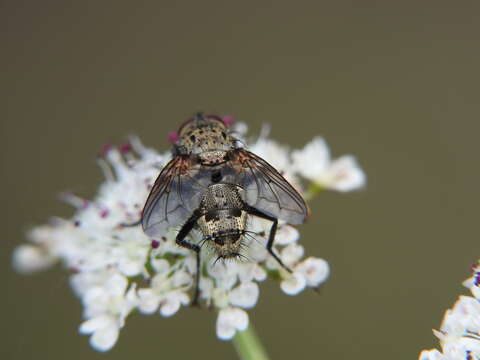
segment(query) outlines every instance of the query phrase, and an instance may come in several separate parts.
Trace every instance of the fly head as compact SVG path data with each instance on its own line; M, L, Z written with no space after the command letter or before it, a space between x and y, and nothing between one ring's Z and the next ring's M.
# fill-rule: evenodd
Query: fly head
M186 153L199 155L201 162L210 165L214 165L224 158L226 152L234 147L236 140L230 135L227 127L220 117L213 115L204 115L200 113L193 118L189 120L182 125L178 131L179 139L176 146L184 150Z

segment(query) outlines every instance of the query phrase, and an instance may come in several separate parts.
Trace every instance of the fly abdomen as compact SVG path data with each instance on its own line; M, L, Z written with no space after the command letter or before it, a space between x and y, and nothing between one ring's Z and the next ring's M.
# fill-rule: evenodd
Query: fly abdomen
M244 230L246 221L246 215L243 214L241 210L237 209L223 209L219 210L215 209L209 211L205 214L204 219L203 229L210 235L216 234L225 231L240 230Z

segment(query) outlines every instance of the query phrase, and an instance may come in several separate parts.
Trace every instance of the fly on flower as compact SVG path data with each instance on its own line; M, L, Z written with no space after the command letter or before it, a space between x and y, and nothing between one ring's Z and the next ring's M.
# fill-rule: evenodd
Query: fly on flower
M247 220L250 215L271 221L271 227L266 247L271 256L283 267L291 271L272 250L279 218L294 226L303 223L309 210L302 197L285 179L282 175L264 160L242 147L237 139L230 133L226 124L218 116L197 114L194 118L184 123L178 131L178 138L173 147L173 158L161 171L148 197L142 213L141 223L144 231L150 238L161 238L171 227L181 227L176 237L176 243L195 252L197 271L194 304L198 301L201 246L206 243L211 244L219 259L237 258L242 256L241 251L244 238L248 233ZM199 230L203 236L202 242L198 244L186 239L193 229Z
M308 211L303 199L279 173L294 182L304 179L319 188L347 192L364 186L366 177L353 156L348 155L332 160L326 142L318 136L301 150L292 151L273 140L265 129L255 141L247 142L251 153L234 136L226 118L200 115L181 126L174 139L173 158L144 146L138 138L132 138L127 147L107 147L98 161L106 177L94 198L87 200L70 194L64 198L77 209L74 214L34 228L29 234L29 243L18 246L13 255L13 265L22 273L36 272L59 262L75 272L69 275L75 294L81 299L84 319L80 327L81 333L90 335L90 344L98 351L107 351L114 346L129 314L137 310L143 314L157 314L170 317L190 302L189 292L196 280L196 296L201 289L201 296L207 305L217 310L216 332L218 339L229 340L248 327L249 319L246 310L255 307L259 297L259 284L271 274L284 293L293 296L308 288L318 288L329 277L329 265L324 259L304 256L304 248L299 243L300 234L294 227L284 223L298 224L304 221ZM205 267L199 272L200 248L208 243L216 256L222 258L248 257L248 263L233 261ZM118 226L129 222L138 216L139 205L144 199L151 192L139 222L145 228ZM163 168L152 190L149 185L158 172L157 165L168 159L169 163ZM247 133L247 125L238 122L234 128L239 137ZM209 255L201 257L204 264L213 260ZM161 248L150 251L161 237ZM282 264L292 270L292 274L281 270Z

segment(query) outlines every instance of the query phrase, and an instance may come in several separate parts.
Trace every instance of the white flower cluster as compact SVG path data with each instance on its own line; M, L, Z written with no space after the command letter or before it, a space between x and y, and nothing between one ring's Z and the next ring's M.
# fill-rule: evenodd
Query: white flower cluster
M439 338L442 349L442 353L438 349L426 350L421 353L419 359L422 360L480 360L480 260L477 265L473 267L473 275L464 282L464 286L470 289L473 296L460 296L453 308L446 311L440 330L434 330L434 334Z
M90 344L99 351L109 350L116 342L127 316L135 309L144 314L158 313L162 316L171 316L190 302L196 274L195 253L175 244L176 229L172 229L161 239L150 240L143 232L141 226L127 227L122 225L138 221L144 202L153 183L160 170L170 159L170 154L160 154L143 146L137 138L132 138L127 146L105 149L98 160L106 178L94 200L89 202L73 194L65 194L65 200L77 208L72 219L53 219L49 224L35 228L29 234L30 243L16 247L13 258L14 267L20 272L28 273L44 269L60 260L71 272L71 285L83 304L84 321L80 326L80 333L91 334ZM289 295L297 294L307 287L317 288L326 280L329 274L328 263L322 259L311 257L304 258L304 248L298 244L299 234L295 228L280 222L273 249L293 271L292 275L284 269L267 253L265 246L271 223L252 217L248 225L249 235L245 240L247 261L228 261L214 263L214 257L202 249L202 267L200 281L200 299L209 307L214 307L218 312L216 331L219 338L227 340L248 327L248 316L244 309L255 307L259 294L258 283L269 277L279 280L281 289ZM325 142L320 138L316 138L302 150L292 152L271 140L264 131L262 136L252 143L249 149L269 162L301 191L299 177L316 182L322 187L342 191L354 190L364 185L365 177L352 157L345 157L331 163ZM245 124L237 124L234 129L238 137L244 137L246 130ZM193 232L191 241L201 242L201 234Z

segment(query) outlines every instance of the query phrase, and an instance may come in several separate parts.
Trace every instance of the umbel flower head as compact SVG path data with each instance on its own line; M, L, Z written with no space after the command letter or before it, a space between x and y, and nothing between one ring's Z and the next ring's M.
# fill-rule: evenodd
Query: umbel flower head
M195 283L196 269L195 252L176 245L175 240L179 228L171 228L159 239L151 239L145 235L140 226L124 226L138 221L142 208L155 179L162 168L172 158L170 153L161 153L146 147L134 136L126 146L106 148L98 161L106 177L93 200L86 200L73 194L64 194L64 199L76 208L74 215L69 219L53 218L48 224L32 229L29 234L29 243L16 248L13 258L14 267L20 272L29 273L42 270L60 261L69 270L71 286L83 305L84 320L79 329L81 333L90 335L90 343L95 350L106 351L114 346L129 314L136 310L144 314L159 314L164 317L172 316L182 307L190 304ZM219 339L227 340L248 327L249 319L246 310L255 307L259 296L259 284L270 277L278 282L283 292L289 295L297 295L306 288L318 288L329 276L329 264L323 259L305 256L303 246L299 244L300 235L296 228L280 221L275 239L273 250L292 273L285 270L265 249L271 223L252 216L247 222L248 234L242 259L219 262L212 252L202 250L202 257L199 284L201 306L217 309L216 333ZM317 137L302 150L292 151L270 139L267 128L253 141L245 141L246 125L238 122L230 130L249 147L250 151L264 159L284 175L287 180L303 194L302 179L314 183L316 188L332 189L344 192L361 188L365 182L365 176L353 157L347 156L331 162L327 146L323 139ZM200 232L191 232L189 241L200 244L203 239ZM231 117L224 117L224 123L231 122Z
M480 360L480 261L472 267L472 276L462 284L471 290L472 296L460 296L453 308L446 311L440 330L434 330L434 333L440 341L442 352L436 349L428 350L424 350L420 355L419 360Z

